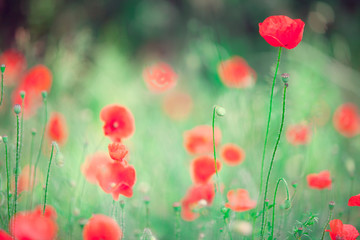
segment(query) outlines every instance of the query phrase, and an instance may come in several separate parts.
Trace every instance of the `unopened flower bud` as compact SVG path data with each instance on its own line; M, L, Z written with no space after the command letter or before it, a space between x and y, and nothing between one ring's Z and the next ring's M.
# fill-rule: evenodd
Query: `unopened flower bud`
M6 135L2 137L3 142L6 144L8 141L8 137Z
M18 104L17 103L14 107L14 110L15 114L20 114L21 112L21 106Z
M330 201L329 204L329 209L330 211L334 209L335 205L335 202L334 201Z
M225 115L226 113L226 112L225 108L218 106L217 105L215 111L217 115L217 116L221 117Z
M2 73L4 73L6 67L5 64L2 64L0 68Z
M47 91L43 91L41 92L43 99L44 101L47 97Z
M175 202L173 205L173 208L175 212L180 212L181 210L181 206L179 202Z
M25 91L20 91L20 95L23 100L25 97Z

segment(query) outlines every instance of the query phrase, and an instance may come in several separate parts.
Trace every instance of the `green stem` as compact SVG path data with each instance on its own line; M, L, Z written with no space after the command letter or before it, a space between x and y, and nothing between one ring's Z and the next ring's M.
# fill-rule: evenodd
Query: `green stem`
M51 153L48 167L46 182L45 189L44 200L43 211L43 215L45 212L47 198L47 195L48 185L50 173L51 165L53 157L54 147L56 144L56 142L53 142L52 145Z
M47 101L46 96L44 99L43 97L44 107L44 120L43 129L41 137L39 149L35 163L34 168L34 175L33 182L32 186L33 186L32 190L32 194L30 206L32 209L32 202L35 185L36 174L37 172L37 167L40 159L43 142L44 137L46 129L47 121Z
M19 147L19 151L21 154L22 149L23 139L23 133L24 133L23 128L23 124L24 120L23 122L24 117L23 119L24 111L24 107L25 95L23 99L22 97L21 111L22 109L21 114L21 123L20 128L21 132L20 137L20 141L21 143Z
M4 73L5 72L1 71L1 95L0 106L1 106L3 102L3 98L4 92L3 88L4 82L3 84L4 80Z
M259 199L262 191L263 179L264 164L266 149L267 143L269 130L270 126L270 122L272 113L272 106L274 91L275 83L280 61L282 47L279 47L278 57L277 59L277 63L273 79L270 97L269 109L268 116L267 125L264 143L262 157L261 166L260 183L258 201Z
M17 124L17 135L16 150L16 154L15 171L15 186L14 203L14 215L16 214L17 210L17 202L18 178L18 173L20 154L20 121L19 114L16 114Z
M10 165L8 157L8 152L7 141L5 142L4 140L5 149L5 153L6 167L7 183L7 198L8 214L8 223L10 220L10 215L11 217L10 210L11 212L10 205L10 176L9 171Z
M262 216L261 235L261 239L263 239L265 224L265 217L264 219L265 211L265 201L267 198L268 187L270 176L274 161L276 152L280 141L281 135L283 129L285 114L286 96L287 84L284 85L283 100L282 115L280 128L276 143L273 152L272 157L269 168L265 186L264 199L263 207L262 212Z
M213 111L212 126L212 130L213 146L213 150L215 166L216 180L216 184L217 192L220 192L219 186L220 188L219 177L217 167L216 149L215 140L215 122L216 110L217 106L214 106Z
M330 212L329 217L325 226L324 227L321 240L323 240L325 235L326 229L332 217L332 213L333 211L331 208Z
M275 208L277 192L280 182L283 181L285 186L287 195L287 199L286 199L290 205L290 196L287 182L286 181L284 178L280 178L277 182L274 195L273 206L272 223L271 227L272 229L271 234L272 240L274 235L275 221Z
M150 215L149 202L147 202L145 203L146 211L146 228L149 228L150 226L150 220L149 219Z
M31 183L32 181L31 177L34 177L32 169L33 150L34 148L34 138L36 134L36 132L34 131L32 131L31 142L30 148L29 167L30 171L28 183L28 188L29 190L33 188L34 186L31 187ZM31 195L30 197L28 200L27 204L28 208L30 208L29 203L30 205L30 201Z

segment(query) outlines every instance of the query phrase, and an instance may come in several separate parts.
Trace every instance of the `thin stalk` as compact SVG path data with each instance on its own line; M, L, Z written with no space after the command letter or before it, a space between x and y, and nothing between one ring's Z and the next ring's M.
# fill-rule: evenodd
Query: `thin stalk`
M17 135L16 150L16 154L15 171L15 186L14 203L14 215L15 215L17 211L17 207L18 183L18 172L20 156L20 121L19 114L16 114L17 124Z
M145 200L146 216L146 228L149 228L150 226L150 220L149 218L150 216L149 201L147 200Z
M24 112L24 107L25 95L26 94L22 95L24 93L20 93L21 95L22 100L21 107L22 111L21 112L20 128L21 132L20 139L21 145L20 143L19 152L21 153L23 142L23 132L24 134L23 128L24 116L23 118Z
M34 131L32 131L31 138L30 152L29 163L29 167L30 171L28 183L28 189L31 189L31 184L32 180L31 177L34 177L32 169L33 149L34 151L34 138L36 134L36 132ZM28 208L30 208L29 203L30 205L30 202L31 196L30 196L27 203ZM34 186L33 184L32 189Z
M352 196L353 189L354 183L354 178L355 180L354 176L350 176L351 181L350 184L349 192L348 196ZM346 215L347 222L350 222L351 215L351 211L350 208L347 208L347 217Z
M284 178L280 178L277 182L274 195L273 205L272 209L273 208L272 222L271 229L272 229L271 234L272 239L273 239L275 222L275 208L277 192L280 182L283 181L286 189L287 198L286 200L288 204L290 204L290 196L287 182L286 181ZM287 206L289 207L291 206Z
M272 158L270 164L266 181L264 196L264 200L262 214L261 236L261 239L263 239L265 224L265 212L266 210L265 201L267 198L268 188L270 176L277 149L280 141L281 135L283 129L285 116L286 96L287 84L284 85L283 100L282 115L281 119L281 123L279 132L275 146L273 151Z
M323 240L325 235L326 229L332 217L332 215L333 209L330 209L330 211L328 219L326 225L324 227L321 240Z
M44 110L44 118L43 129L41 137L39 149L35 163L34 168L34 175L33 182L32 186L33 186L32 190L32 194L30 206L32 209L32 202L35 185L36 174L37 172L37 167L40 159L42 147L43 146L43 142L46 129L47 121L47 100L46 95L44 98L43 96Z
M8 214L8 223L10 220L10 215L11 217L10 210L11 212L10 205L10 176L9 172L10 164L8 157L7 136L6 139L7 140L4 140L5 150L6 169L7 181L7 204L8 210L7 208ZM5 138L4 136L3 140L4 138Z
M217 166L216 150L215 141L215 124L216 110L217 106L214 106L213 110L212 125L212 129L213 145L213 150L215 166L216 180L216 187L217 192L220 192L220 187L218 171Z
M49 162L47 174L46 181L44 197L43 214L45 213L45 212L47 197L48 184L49 180L50 172L52 160L53 159L54 147L56 144L56 142L53 142L52 145L51 153Z
M1 93L0 106L2 105L3 101L4 89L3 91L4 85L3 87L4 83L4 76L5 66L3 63L1 66Z
M268 135L270 126L270 122L272 113L272 106L274 91L276 80L276 78L279 66L281 54L282 47L279 47L277 62L273 79L271 91L270 95L270 99L268 116L267 125L264 143L263 150L261 165L260 183L258 200L259 200L262 190L263 182L263 178L264 164L266 149L268 139Z

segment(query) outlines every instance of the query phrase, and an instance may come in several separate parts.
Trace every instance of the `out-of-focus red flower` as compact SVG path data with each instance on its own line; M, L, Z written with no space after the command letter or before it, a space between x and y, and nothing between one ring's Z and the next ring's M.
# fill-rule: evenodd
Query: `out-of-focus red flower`
M68 135L68 133L66 121L65 117L60 113L54 112L51 116L48 123L47 128L47 134L49 138L51 141L55 141L59 144L61 145L65 143L67 139Z
M30 166L26 164L20 173L18 179L18 186L17 193L19 194L23 192L24 191L31 191L33 188L33 183L36 185L38 184L42 177L41 173L38 170L35 182L35 184L34 181L34 166L31 167L31 172L30 170ZM11 188L14 189L15 189L15 181L12 181L12 185Z
M207 183L216 172L215 169L215 165L214 158L207 156L201 156L194 159L191 164L191 168L192 176L194 183ZM221 167L221 163L217 160L217 171L220 171Z
M25 69L27 64L26 65L26 60L23 54L20 52L14 49L8 49L1 54L0 59L0 64L5 64L6 66L5 74L4 79L4 84L7 85L12 85L18 80Z
M283 47L288 49L292 49L296 47L302 40L305 23L300 19L292 19L286 16L279 15L277 16L271 16L267 18L261 23L259 23L259 31L260 35L264 38L266 42L275 47Z
M215 195L214 183L210 182L206 184L198 184L190 187L181 202L182 207L181 210L181 215L184 220L188 221L192 221L199 217L199 213L195 210L202 208L203 207L205 202L205 206L211 205ZM201 203L202 199L204 203Z
M324 170L317 174L314 173L312 174L307 175L307 179L308 185L310 188L317 189L323 189L327 188L330 189L332 184L332 181L330 177L330 173L328 170Z
M56 223L56 210L49 206L46 207L45 214L43 215L41 206L39 206L33 211L27 211L19 212L13 216L9 224L10 232L17 240L51 240L55 239L58 231L58 227Z
M295 125L292 125L287 128L286 137L288 142L293 145L295 146L300 145L304 145L309 143L311 139L311 131L310 127L304 124L299 124Z
M161 62L152 66L145 68L143 73L143 77L149 89L154 92L163 92L172 88L176 85L177 79L178 77L170 65L169 65L165 63Z
M133 166L127 164L125 160L122 162L116 162L111 159L107 153L99 152L87 158L84 164L80 167L82 172L86 178L90 183L98 184L102 188L104 192L111 194L116 202L118 199L120 194L130 198L133 195L132 188L135 183L136 179L136 172Z
M238 189L234 190L229 190L227 194L227 197L229 202L225 204L225 207L232 209L233 211L240 212L247 211L256 207L256 201L250 199L248 191L244 189Z
M218 67L218 73L222 82L226 86L230 88L245 88L251 86L255 83L256 79L256 74L254 70L250 67L244 59L238 56L233 57L220 63Z
M341 134L346 137L353 137L359 134L360 132L360 118L359 111L357 106L351 103L346 103L338 107L334 114L333 119L333 124L336 130Z
M94 214L89 220L85 226L84 225L83 234L83 239L86 240L96 240L100 239L105 240L121 240L122 238L122 231L115 220L107 216L100 214Z
M186 150L191 154L207 154L212 152L213 150L213 146L212 127L207 125L202 125L195 127L190 130L184 132L184 145ZM220 143L221 139L221 132L219 128L215 127L215 144L216 146Z
M176 92L168 95L164 97L163 104L163 109L166 115L175 120L183 120L187 118L192 110L193 106L193 101L190 95L184 92Z
M104 192L112 194L114 200L117 201L120 194L128 197L132 197L133 193L132 188L135 183L136 179L136 173L134 167L130 165L127 165L124 160L124 163L116 162L109 163L102 165L99 169L97 173L97 178L99 185L103 190Z
M348 206L356 206L360 207L360 194L353 196L349 199L348 204Z
M235 144L229 143L224 145L223 145L221 149L221 156L225 163L231 166L233 166L237 165L241 163L245 160L245 151L241 148Z
M13 238L7 233L3 230L0 230L0 240L13 240Z
M109 154L112 159L116 161L120 161L121 162L125 157L128 153L128 149L127 148L124 144L118 142L114 142L110 144L109 143L108 148Z
M105 106L100 113L100 119L105 123L103 127L104 132L105 136L108 136L111 140L119 142L124 138L130 137L134 133L135 129L135 125L134 118L131 112L125 107L120 105L114 104Z
M12 97L14 106L16 103L21 105L22 101L20 94L21 91L25 91L26 95L24 105L25 109L23 109L25 117L28 117L34 114L36 110L40 104L42 99L41 92L45 91L49 92L51 88L52 82L52 75L50 70L46 66L42 65L36 65L27 72L22 79L19 85L13 93Z
M330 238L333 240L355 240L359 235L359 233L355 227L349 224L343 224L341 220L337 219L336 219L329 221L330 229L325 231L329 232Z

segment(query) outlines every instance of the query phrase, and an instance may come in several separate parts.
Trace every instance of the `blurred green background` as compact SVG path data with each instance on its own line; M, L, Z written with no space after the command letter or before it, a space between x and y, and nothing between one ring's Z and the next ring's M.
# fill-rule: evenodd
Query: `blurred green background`
M227 114L216 121L222 132L222 143L234 142L246 151L246 162L236 167L224 166L219 174L226 190L243 187L249 191L251 198L256 199L259 191L259 173L271 82L278 50L266 43L258 33L258 23L271 15L285 15L303 20L305 24L304 39L296 49L283 51L279 73L290 73L285 125L309 122L315 117L321 118L325 124L314 127L310 145L295 147L290 145L283 135L272 174L270 196L277 178L284 177L290 183L298 183L291 211L278 210L277 239L289 238L298 221L306 221L309 213L316 214L320 221L311 227L313 239L319 238L328 216L328 201L336 201L335 217L360 228L360 211L354 207L349 217L348 197L359 193L359 175L355 174L354 187L351 191L351 179L345 165L346 161L353 161L359 169L360 137L346 139L334 130L331 119L336 107L348 101L359 105L360 81L360 2L355 0L334 1L262 1L216 0L158 1L154 0L110 1L13 0L0 2L0 49L16 48L25 54L29 67L41 63L49 67L53 74L53 83L49 99L49 112L56 111L65 115L69 129L69 140L61 149L65 162L64 166L54 166L51 176L48 203L57 208L60 231L58 239L80 239L82 223L94 213L114 215L122 225L120 206L97 186L87 183L79 171L85 156L100 150L105 152L110 141L104 137L99 112L105 105L117 103L127 106L135 117L136 130L134 136L124 141L130 148L130 164L135 166L137 177L133 198L125 199L125 239L139 239L145 227L145 212L144 197L150 197L150 228L157 239L173 239L175 219L172 204L182 199L191 183L189 164L192 158L183 148L183 132L198 125L211 124L212 106L216 104L226 108ZM176 121L163 114L162 103L165 96L172 93L154 94L148 91L142 77L144 67L158 61L164 61L172 65L179 78L175 90L189 93L193 100L193 109L186 120ZM218 63L235 55L242 56L257 73L257 81L254 87L247 89L229 89L222 85L217 73ZM208 209L215 213L204 216L194 222L181 222L182 239L227 239L217 230L222 226L216 209ZM11 109L11 87L5 88L5 105L0 117L0 134L10 136L10 142L15 143L15 121ZM279 80L275 90L274 109L266 160L268 164L280 122L282 85ZM312 190L307 187L305 175L329 169L334 181L332 190ZM41 131L41 107L37 115L25 122L22 166L28 162L31 128ZM232 220L251 221L250 212L232 214ZM45 153L40 162L43 174L48 166ZM4 165L2 160L1 167L2 190L4 190ZM42 202L42 190L38 185L38 203ZM234 240L246 237L234 230ZM282 192L278 199L285 199Z

